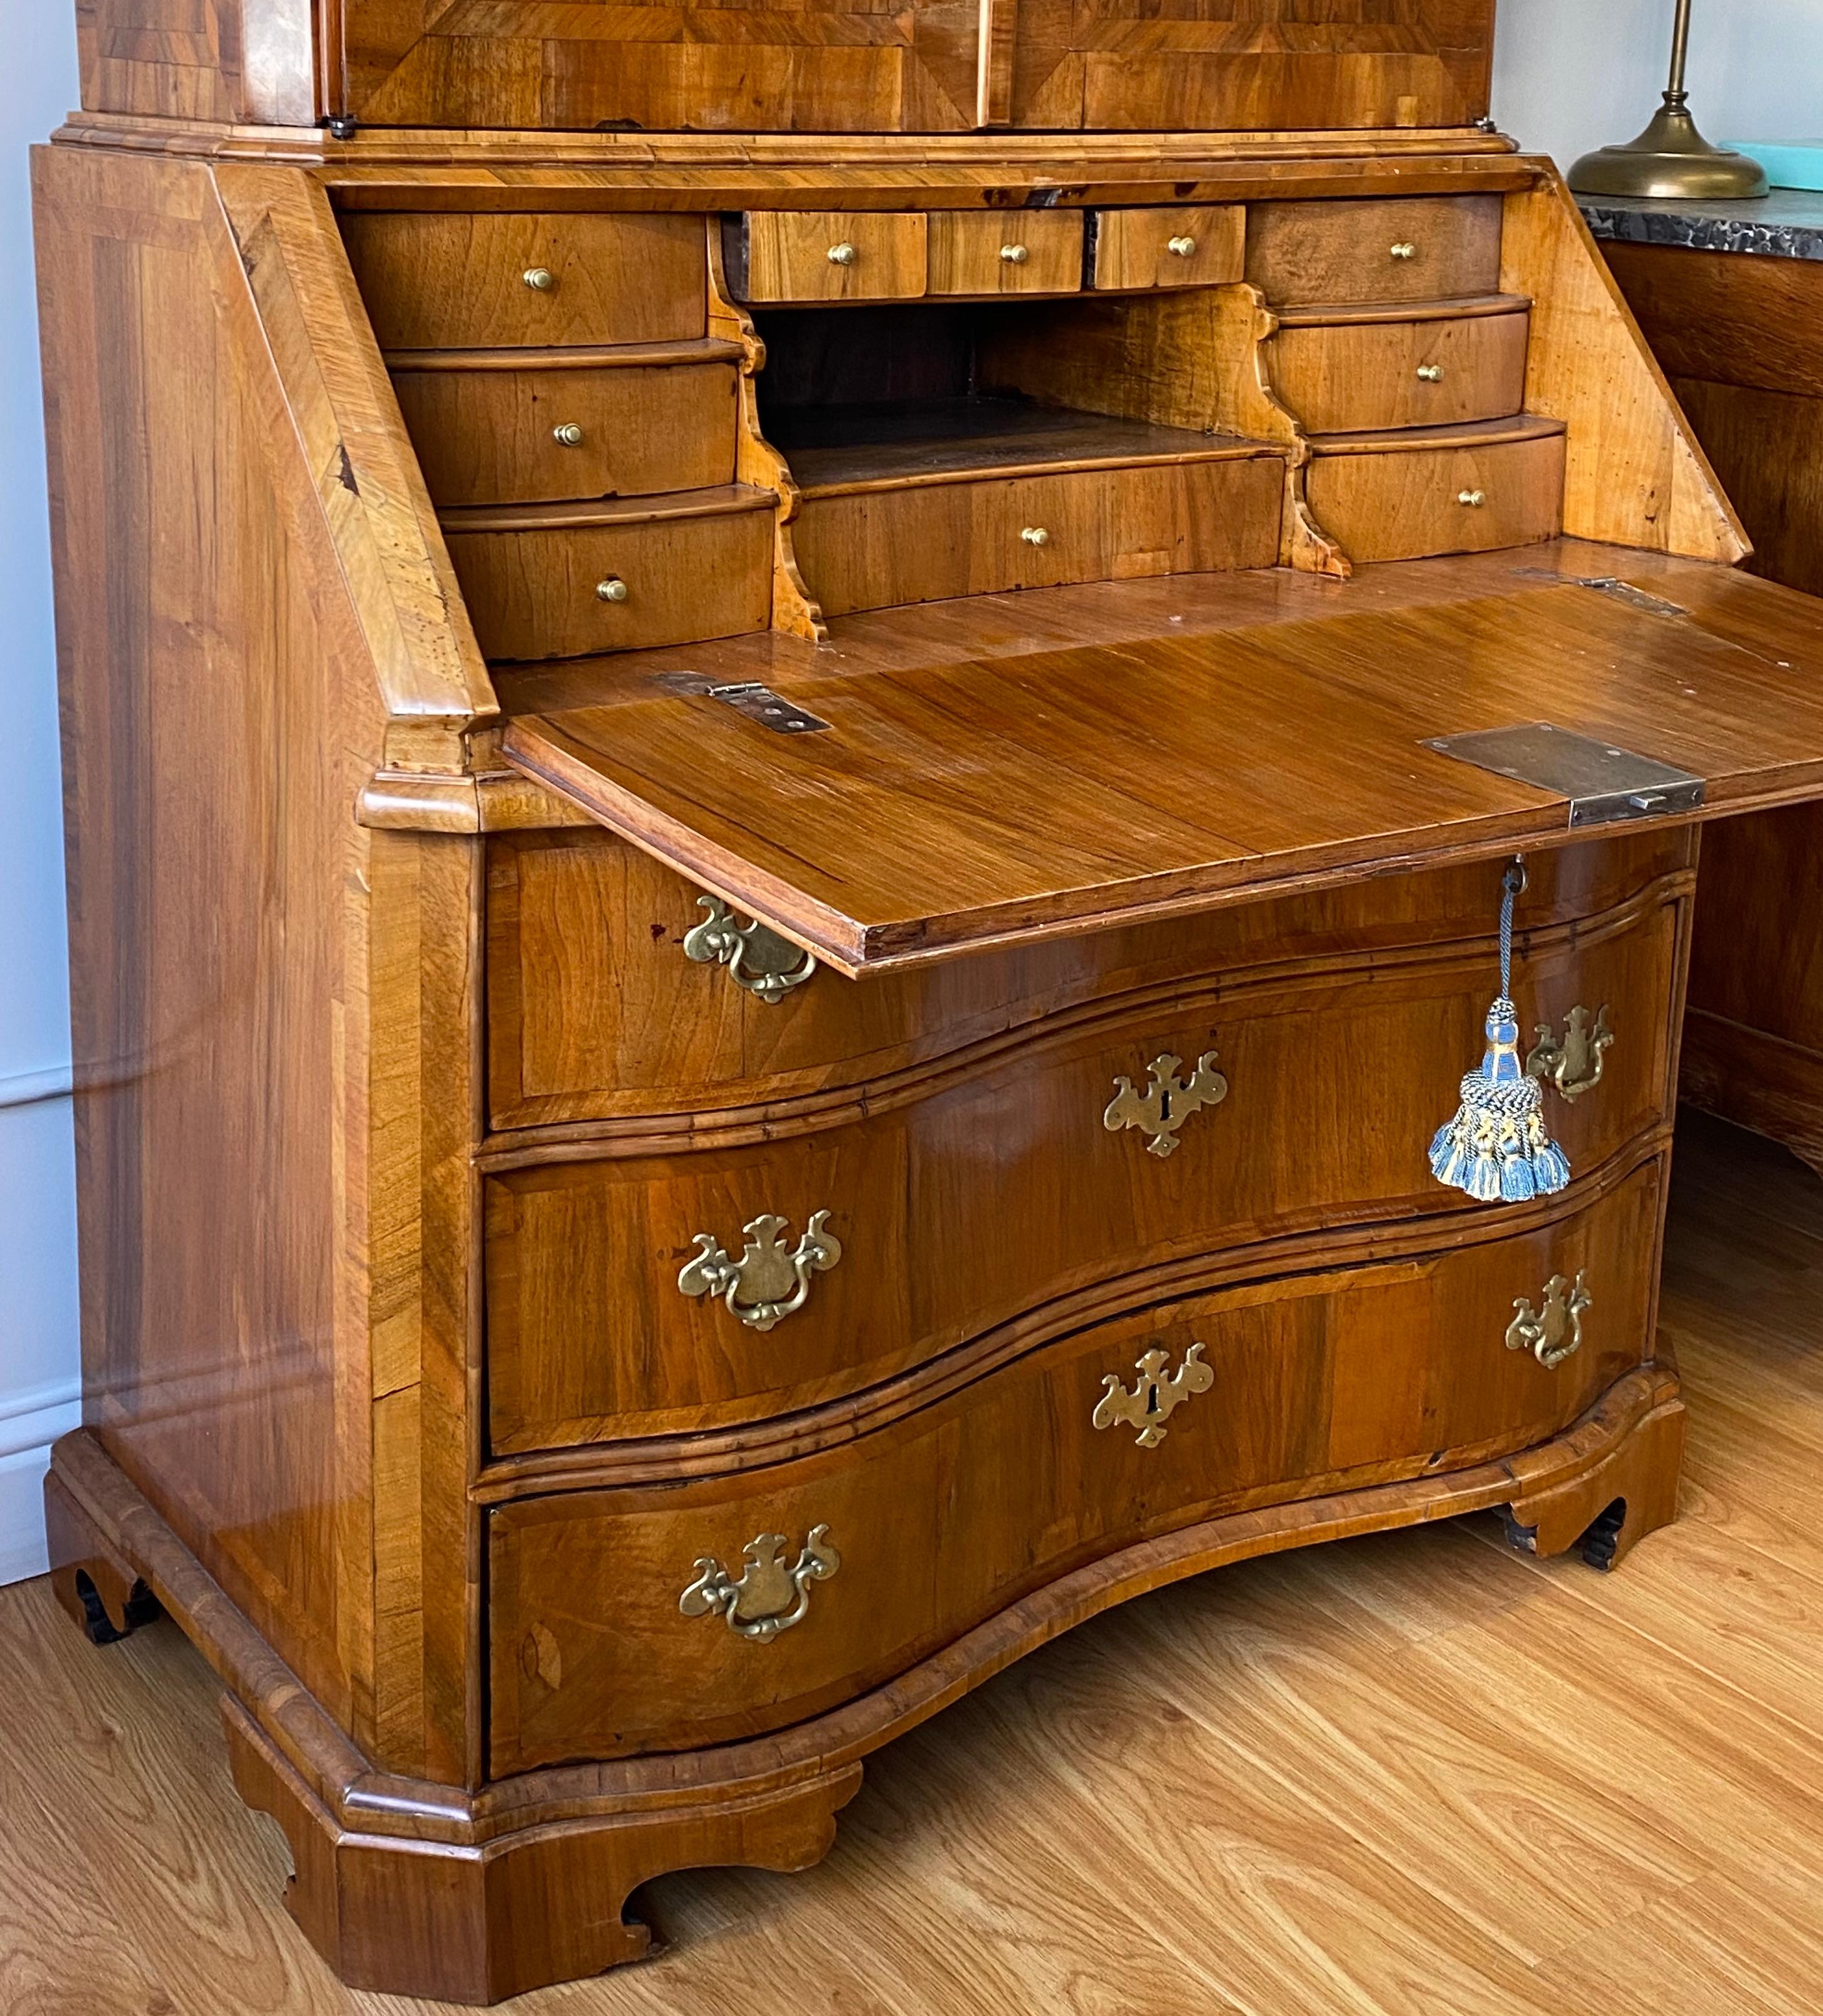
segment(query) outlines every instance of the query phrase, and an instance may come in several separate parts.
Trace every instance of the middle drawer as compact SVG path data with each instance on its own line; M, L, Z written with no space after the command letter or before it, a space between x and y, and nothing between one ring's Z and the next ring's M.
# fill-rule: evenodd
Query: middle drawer
M1188 981L1170 1006L1116 1003L1092 1024L946 1063L880 1094L865 1120L822 1129L782 1108L767 1118L764 1143L665 1154L631 1127L617 1130L617 1154L557 1161L542 1147L492 1154L485 1186L489 1399L492 1445L502 1453L711 1427L787 1412L864 1388L998 1326L1018 1322L1027 1342L1132 1300L1130 1276L1276 1235L1470 1208L1430 1178L1426 1151L1480 1048L1490 982L1484 949L1473 944L1360 967ZM1601 1082L1571 1102L1548 1091L1549 1124L1580 1173L1588 1172L1669 1112L1671 997L1681 904L1667 900L1535 953L1523 977L1528 1018L1562 1027L1573 1007L1607 1014ZM730 1295L678 1284L706 1241L741 1273ZM1152 1060L1196 1096L1177 1098L1177 1127L1148 1130ZM840 1255L822 1266L804 1241L818 1214ZM1434 1092L1413 1124L1413 1086ZM758 1306L801 1302L774 1320ZM1122 1078L1135 1095L1111 1113Z

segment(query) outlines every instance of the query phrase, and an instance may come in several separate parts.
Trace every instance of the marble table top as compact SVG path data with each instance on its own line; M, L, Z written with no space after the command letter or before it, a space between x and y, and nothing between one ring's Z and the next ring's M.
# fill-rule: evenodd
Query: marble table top
M1603 239L1823 261L1823 193L1781 189L1762 198L1743 200L1652 200L1583 195L1577 200L1595 237Z

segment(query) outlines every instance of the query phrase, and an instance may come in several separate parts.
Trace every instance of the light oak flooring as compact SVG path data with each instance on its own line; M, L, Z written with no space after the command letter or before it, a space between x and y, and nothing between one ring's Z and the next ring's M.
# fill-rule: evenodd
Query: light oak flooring
M1352 1542L1220 1571L1138 1601L1039 1654L876 1759L824 1866L797 1877L711 1871L653 1885L648 1909L675 1946L656 1962L510 2004L516 2016L1817 2016L1823 1989L1823 1183L1767 1143L1698 1121L1681 1142L1663 1316L1693 1401L1684 1516L1610 1576L1508 1553L1492 1518ZM0 2008L9 2016L243 2016L268 2011L397 2016L444 2006L348 1993L318 1964L278 1903L285 1861L275 1829L242 1809L227 1784L210 1676L167 1622L102 1652L83 1642L38 1582L0 1592Z

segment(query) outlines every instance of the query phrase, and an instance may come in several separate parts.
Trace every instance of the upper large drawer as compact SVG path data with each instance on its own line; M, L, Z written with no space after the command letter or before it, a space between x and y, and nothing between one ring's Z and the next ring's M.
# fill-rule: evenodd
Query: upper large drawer
M1499 289L1503 206L1500 196L1474 196L1264 202L1248 206L1246 276L1275 304L1416 301L1493 294Z
M701 337L706 332L707 259L705 221L699 215L637 214L352 213L343 218L343 238L380 345L387 350L620 344Z

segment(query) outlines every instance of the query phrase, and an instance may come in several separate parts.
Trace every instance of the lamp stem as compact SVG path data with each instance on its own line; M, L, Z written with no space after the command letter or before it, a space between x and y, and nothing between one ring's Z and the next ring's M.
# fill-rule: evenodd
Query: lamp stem
M1685 96L1685 77L1691 14L1691 0L1677 0L1674 24L1668 95L1674 103L1681 105Z

